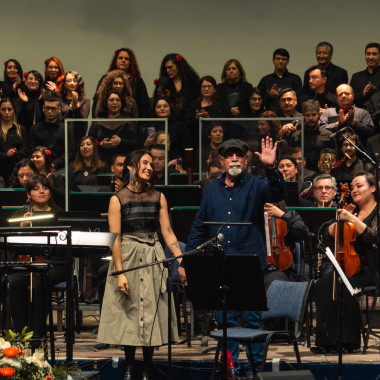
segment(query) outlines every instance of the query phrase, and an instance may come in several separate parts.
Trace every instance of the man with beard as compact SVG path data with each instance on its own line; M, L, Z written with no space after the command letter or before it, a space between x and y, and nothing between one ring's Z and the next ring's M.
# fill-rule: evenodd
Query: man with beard
M360 107L368 109L368 102L374 94L380 91L380 43L368 43L365 49L365 56L367 67L365 70L358 72L353 74L351 79L350 84L353 89L356 103Z
M337 107L326 109L320 117L320 122L321 126L332 131L336 131L346 127L354 132L359 136L361 144L365 145L368 137L372 136L375 131L373 122L369 113L364 109L354 106L354 95L352 87L346 84L342 84L336 88Z
M245 222L253 222L248 226L231 226L227 225L222 230L224 239L221 244L225 254L255 254L259 256L263 271L266 267L266 255L264 225L264 203L269 202L277 202L283 199L286 193L285 183L282 176L276 169L276 146L268 136L262 143L261 153L255 152L266 169L267 180L246 172L248 146L243 141L236 139L230 139L221 144L218 151L224 174L219 178L209 183L204 193L199 210L194 220L187 244L186 251L193 250L209 238L216 236L219 231L219 225L205 225L204 221ZM257 328L259 324L259 314L251 311L242 311L242 317L245 327ZM239 371L238 357L239 353L239 344L232 342L228 342L228 348L234 360L236 371ZM253 348L255 362L258 367L261 360L262 344ZM231 311L227 313L228 326L237 326L236 312ZM222 312L217 311L217 318L220 329L222 322Z
M306 158L306 168L314 171L318 171L318 162L321 150L328 147L333 147L333 140L330 140L330 136L332 132L325 129L320 126L319 122L320 116L319 118L320 105L317 100L308 100L302 104L304 120L304 150ZM300 147L302 137L301 130L297 130L291 137L288 144L292 147Z
M278 114L279 117L297 117L303 115L296 110L297 102L297 97L296 92L289 88L286 88L280 91L279 96L280 111ZM283 120L285 121L281 121L282 126L280 134L283 138L287 140L290 138L291 134L295 132L297 128L298 124L290 122Z
M113 172L114 176L111 181L111 189L113 192L117 192L121 190L124 186L124 184L122 180L123 176L124 160L125 162L126 156L127 155L122 154L118 154L113 157L113 162L111 166L111 172Z

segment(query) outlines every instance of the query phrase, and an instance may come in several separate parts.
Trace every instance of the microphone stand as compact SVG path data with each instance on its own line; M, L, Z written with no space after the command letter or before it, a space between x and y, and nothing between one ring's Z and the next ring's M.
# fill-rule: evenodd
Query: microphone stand
M205 251L205 248L199 249L197 248L187 252L180 255L161 260L127 269L113 272L109 276L117 276L117 275L156 265L163 264L168 270L167 288L168 300L168 378L171 379L172 363L172 345L171 338L172 340L171 327L171 320L172 314L171 310L172 302L172 281L169 269L171 262L180 258L193 254L197 254ZM216 235L216 240L218 243L218 238Z

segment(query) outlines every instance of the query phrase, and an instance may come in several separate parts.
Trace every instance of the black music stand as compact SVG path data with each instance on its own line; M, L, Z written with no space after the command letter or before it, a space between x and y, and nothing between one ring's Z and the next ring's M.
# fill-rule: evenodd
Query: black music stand
M184 265L186 272L188 287L188 294L195 310L210 309L223 310L223 365L222 378L227 378L227 363L226 359L227 345L227 310L239 310L262 311L267 310L267 304L263 273L261 267L260 258L256 255L250 254L244 255L238 254L226 255L219 249L215 249L213 255L202 256L198 255L188 255L183 257Z

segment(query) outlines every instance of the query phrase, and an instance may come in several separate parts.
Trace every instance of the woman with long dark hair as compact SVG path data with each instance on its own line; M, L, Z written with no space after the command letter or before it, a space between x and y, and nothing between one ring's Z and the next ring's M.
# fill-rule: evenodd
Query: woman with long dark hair
M144 356L144 372L143 379L152 379L150 372L154 347L163 345L167 343L167 305L168 299L165 287L168 272L160 265L154 265L146 268L121 274L116 277L108 275L99 328L98 341L110 344L124 345L126 360L126 366L124 370L123 379L134 379L134 360L136 347L142 347ZM181 255L180 247L170 225L166 200L163 194L153 189L150 181L153 170L152 155L142 150L130 152L124 163L123 180L126 186L111 198L108 215L110 232L117 233L117 237L112 250L112 259L107 274L164 259L165 256L156 231L160 229L166 244L175 256ZM174 308L172 314L172 336L174 341L178 339ZM180 268L179 273L181 280L185 280L184 268Z
M23 71L21 65L17 60L12 58L5 61L4 64L4 80L0 82L0 98L4 98L7 97L13 99L17 98L17 91L23 80Z
M64 180L62 176L54 169L52 161L51 151L45 147L39 146L35 146L31 151L30 159L34 164L37 170L38 174L46 176L51 184L51 195L54 200L59 206L64 207L65 197L65 189Z
M172 82L175 88L177 94L181 99L183 106L186 109L190 105L193 100L199 96L200 89L199 86L199 76L183 56L177 53L170 53L163 58L160 69L159 78L168 77Z
M27 158L23 158L15 165L14 169L9 181L10 184L9 187L14 188L25 188L27 182L33 175L37 174L37 170L34 164L31 160Z
M78 190L78 186L98 186L97 175L100 173L106 172L109 167L99 158L97 142L92 136L83 136L80 141L74 161L71 167L71 174L70 178L71 186L74 190Z
M27 136L25 128L17 123L15 115L15 111L13 103L10 98L4 98L0 100L0 174L4 179L7 184L9 179L9 178L17 162L27 156Z
M144 80L142 79L137 60L133 51L127 48L116 49L112 58L108 73L115 70L119 70L123 71L129 83L132 92L132 96L137 105L138 113L137 117L147 117L149 113L149 98ZM99 81L96 92L93 99L93 117L94 115L94 111L98 102L98 90L104 78L104 75Z

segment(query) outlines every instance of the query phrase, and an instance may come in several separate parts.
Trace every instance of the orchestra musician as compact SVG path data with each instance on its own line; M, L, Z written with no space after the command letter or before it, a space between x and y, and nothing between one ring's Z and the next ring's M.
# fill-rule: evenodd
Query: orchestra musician
M351 196L354 203L347 205L337 210L339 220L352 223L356 230L356 240L353 247L360 258L360 268L358 273L348 278L353 287L361 288L365 286L375 285L376 265L376 249L374 245L377 240L377 200L374 176L367 172L357 172L351 183ZM338 301L333 300L333 272L330 272L317 281L315 288L315 298L317 311L316 346L311 348L312 352L321 354L337 350L338 344L338 330L337 326L338 320ZM344 286L343 307L343 335L342 346L345 352L352 352L360 348L361 339L360 330L360 321L361 317L358 303ZM330 246L333 246L334 225L332 223L325 232L326 238Z
M27 325L29 329L34 331L32 345L35 349L40 346L41 340L46 334L46 327L47 307L43 305L48 301L43 296L40 279L38 275L34 273L32 282L33 292L33 305L32 309L34 312L29 315L29 306L28 302L30 294L30 274L27 272L17 272L9 275L9 296L10 300L17 300L17 302L10 302L10 309L14 330L19 332ZM37 174L32 176L27 182L25 188L27 195L27 203L25 207L15 212L14 218L27 217L37 214L44 214L62 210L54 203L51 197L52 188L51 183L44 175ZM56 284L66 280L66 271L64 261L59 261L54 259L49 261L50 267L48 272L48 276L50 284ZM40 220L34 220L32 221L22 221L19 227L38 226L47 226L52 221ZM44 310L46 314L45 319L43 314ZM25 254L28 253L26 248Z
M283 270L277 268L273 265L269 265L266 271L265 282L266 289L273 280L290 281L297 281L297 276L293 259L294 246L297 241L302 241L308 237L309 231L298 213L293 210L287 210L285 202L281 201L278 208L275 204L267 203L264 206L264 211L269 215L267 216L278 218L285 222L286 235L284 239L280 240L282 235L278 230L277 232L279 241L278 244L284 246L288 249L288 252L291 256L291 265L287 268Z

